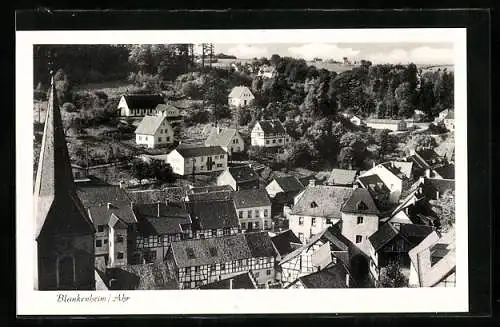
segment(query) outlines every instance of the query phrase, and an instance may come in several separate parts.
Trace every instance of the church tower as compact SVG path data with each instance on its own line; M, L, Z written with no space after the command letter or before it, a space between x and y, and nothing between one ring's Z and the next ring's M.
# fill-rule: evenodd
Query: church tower
M36 263L35 268L35 289L42 290L95 290L94 263L94 246L95 230L93 225L77 195L72 173L68 151L53 76L51 71L51 84L49 92L47 110L34 192L35 240Z

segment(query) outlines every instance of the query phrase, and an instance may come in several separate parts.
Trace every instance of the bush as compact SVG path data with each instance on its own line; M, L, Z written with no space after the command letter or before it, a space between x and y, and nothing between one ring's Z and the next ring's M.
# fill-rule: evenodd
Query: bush
M433 134L443 134L448 132L448 131L445 126L444 126L440 124L437 125L433 123L431 123L428 128L428 131Z

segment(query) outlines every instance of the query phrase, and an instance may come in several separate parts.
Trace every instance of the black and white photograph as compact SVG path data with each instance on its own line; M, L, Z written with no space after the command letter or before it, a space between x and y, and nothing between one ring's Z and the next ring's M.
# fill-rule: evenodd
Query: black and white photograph
M402 30L274 30L93 32L26 32L18 47L22 49L16 81L23 98L16 111L18 128L22 123L22 167L23 201L17 223L22 235L23 292L66 304L108 302L110 294L125 302L119 312L126 312L134 302L158 311L163 307L147 302L147 294L157 294L170 300L167 310L181 310L189 299L208 299L214 294L224 298L226 310L239 301L233 312L252 312L245 304L255 303L257 312L271 312L288 300L303 298L305 310L325 310L321 302L342 298L352 306L361 301L377 310L384 295L390 297L396 311L420 309L397 307L412 303L448 299L431 311L467 310L467 186L465 53L464 30L429 31L422 29ZM202 311L220 309L220 303L206 301Z

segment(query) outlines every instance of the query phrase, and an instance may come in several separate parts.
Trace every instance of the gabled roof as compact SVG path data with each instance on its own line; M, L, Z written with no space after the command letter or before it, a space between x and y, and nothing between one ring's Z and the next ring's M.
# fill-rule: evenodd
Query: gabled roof
M355 170L340 169L334 168L331 172L329 177L327 181L328 184L332 185L336 184L337 185L345 185L354 184L356 177L359 173Z
M209 136L205 142L205 145L210 146L218 146L225 147L231 144L231 143L233 139L237 134L238 133L236 129L226 128L217 133L217 129L212 130L212 131Z
M159 112L165 113L165 112L169 113L171 112L174 114L170 116L168 115L166 115L167 119L169 117L175 117L180 115L180 112L178 108L170 104L161 103L156 106L156 111Z
M128 94L123 96L127 104L130 109L143 109L156 108L158 104L165 103L162 95L158 94Z
M219 146L180 146L176 149L172 151L177 151L182 157L187 158L205 156L224 155L227 153Z
M430 199L434 199L436 194L437 191L441 194L442 194L448 190L455 190L455 180L431 178L425 178L422 188L425 195Z
M363 176L358 178L358 179L365 188L374 196L382 194L389 194L390 192L389 188L388 188L378 175L374 174L373 175Z
M434 168L434 171L439 174L442 178L447 179L454 179L455 177L455 166L452 164L447 164Z
M289 229L274 236L271 239L276 249L281 256L284 256L292 252L297 248L291 244L300 244L302 247L300 239L294 234L292 230Z
M210 185L208 186L190 187L188 191L188 194L204 194L214 192L218 192L223 191L230 192L234 191L230 185Z
M228 96L228 97L233 98L241 98L254 99L254 96L248 87L244 86L237 86L233 88Z
M368 190L361 188L356 188L352 193L350 198L345 202L341 210L343 212L349 213L372 214L376 215L381 214L377 207L373 199Z
M300 215L341 219L341 208L347 199L351 197L353 190L351 187L317 185L307 187L298 201L294 206L291 212L292 215Z
M215 191L203 193L196 193L188 194L187 197L189 201L225 201L232 200L233 198L234 192L232 191L223 190L219 191Z
M130 205L131 199L126 191L118 186L110 185L91 185L79 184L77 190L78 195L81 200L82 204L87 208L93 206L98 206L105 205L108 203L121 203L128 202Z
M168 265L163 262L153 262L155 263L122 266L118 268L107 268L103 278L109 287L110 280L115 280L115 287L109 289L122 290L173 290L178 289L178 283L176 279L174 271L170 269Z
M245 272L232 277L210 283L199 287L201 289L257 289L257 285L255 281L250 272Z
M389 161L391 162L387 162L380 164L383 166L393 174L401 179L407 178L411 178L412 172L413 162L395 161Z
M290 192L296 192L300 191L304 189L304 185L294 176L289 175L287 176L278 177L274 178L274 180L281 188L285 193Z
M127 229L128 225L126 223L113 213L112 213L109 220L108 225L113 228L118 229Z
M261 127L263 131L266 136L281 135L286 134L286 130L284 128L282 124L279 120L261 120L257 122Z
M95 229L89 217L77 195L65 137L59 105L56 94L55 84L52 77L48 99L48 103L40 152L39 161L34 190L35 236L37 240L41 234L56 235L63 235L67 233L85 235L94 233Z
M162 235L182 233L184 229L183 226L189 226L191 223L191 219L189 214L183 205L167 205L163 203L159 203L155 204L134 204L134 211L139 221L138 232L143 235Z
M237 183L249 181L258 180L258 174L248 165L241 165L243 166L229 167L228 170L229 172L233 178L236 182Z
M346 281L346 277L348 274L346 269L342 263L338 262L338 263L330 265L330 266L322 270L298 278L302 284L306 288L347 288Z
M109 205L93 206L89 207L89 214L95 227L99 225L107 225L109 222L112 215L115 215L115 217L127 224L132 224L138 222L129 202L115 202Z
M135 131L135 134L150 135L154 135L157 131L162 125L163 122L167 123L166 124L165 128L170 129L171 129L171 127L167 120L167 116L158 115L150 116L146 116L145 115L139 125Z
M234 192L233 198L236 209L247 208L259 207L266 206L271 206L271 203L267 193L264 189L245 189Z
M441 161L441 157L432 149L422 149L420 150L416 150L415 153L423 159L427 164L431 166Z
M399 234L405 242L407 242L410 248L412 248L422 241L428 235L435 230L433 227L424 225L410 224L399 224L385 223L379 230L370 236L369 239L376 252L378 251L383 247L391 241Z
M204 229L215 229L237 227L239 223L236 211L232 200L227 200L223 201L191 201L187 203L189 213L190 213L193 224L199 224L199 228Z
M142 190L132 191L128 191L127 193L130 199L135 203L140 203L144 204L162 202L164 203L169 202L178 202L183 201L185 193L183 187L169 187L161 189Z

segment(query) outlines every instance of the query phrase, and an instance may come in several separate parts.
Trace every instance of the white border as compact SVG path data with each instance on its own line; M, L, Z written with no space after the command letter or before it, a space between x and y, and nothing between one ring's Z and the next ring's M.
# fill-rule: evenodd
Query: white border
M214 30L168 31L44 31L16 32L16 184L17 214L16 218L17 280L17 315L144 314L282 313L352 313L429 312L468 312L467 155L466 29L439 29L430 29L270 30ZM454 44L456 147L456 210L457 284L454 288L292 290L168 291L83 292L63 292L69 294L104 296L115 294L126 294L130 299L123 303L57 303L57 295L61 292L38 292L33 290L33 224L32 196L33 184L32 173L33 151L32 139L33 101L33 44L117 44L179 43L248 43L310 43L314 42L341 43L381 42L388 43L437 43L446 42Z

